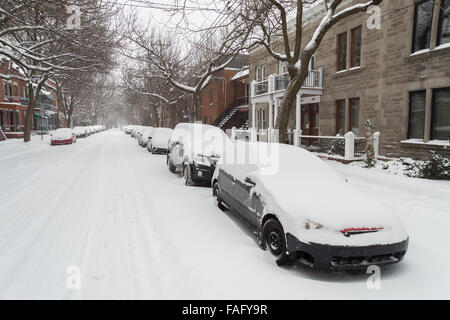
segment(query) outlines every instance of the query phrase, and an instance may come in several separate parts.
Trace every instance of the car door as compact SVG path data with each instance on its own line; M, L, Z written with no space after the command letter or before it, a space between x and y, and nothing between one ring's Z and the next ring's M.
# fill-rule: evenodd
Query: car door
M221 189L222 199L228 204L232 206L235 211L252 225L256 225L256 213L252 206L252 200L250 194L251 189L254 185L250 183L241 181L233 177L229 174L220 169L219 174L219 181Z

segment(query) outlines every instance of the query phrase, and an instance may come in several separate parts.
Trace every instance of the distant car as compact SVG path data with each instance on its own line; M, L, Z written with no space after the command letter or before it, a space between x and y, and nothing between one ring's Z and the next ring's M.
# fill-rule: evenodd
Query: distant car
M168 149L168 143L170 138L173 131L173 129L167 128L154 128L152 132L152 138L147 145L147 149L153 154L166 154Z
M133 127L131 131L131 135L133 138L137 138L138 137L138 133L141 128L141 126L136 125L134 126Z
M138 144L142 147L147 147L148 142L152 137L153 129L155 128L151 127L145 127L142 132L138 139Z
M77 138L84 138L88 136L89 135L88 130L86 127L82 127L78 126L79 127L74 127L73 130Z
M51 145L59 145L76 143L76 136L73 130L69 128L59 128L54 131L51 135Z
M200 183L205 183L210 185L216 162L222 155L224 148L232 142L225 133L219 128L214 126L196 123L180 123L175 128L169 141L167 160L168 167L171 172L181 171L185 180L186 185L192 185Z
M265 155L262 160L241 164L221 162L217 164L213 179L213 194L219 207L233 209L253 228L262 248L267 248L280 266L295 261L312 268L326 270L364 270L371 265L387 265L402 261L407 251L409 238L401 222L386 208L372 198L368 194L353 186L322 160L304 149L279 143L279 149L270 153L262 148L268 144L252 142L239 144L244 150L238 150L237 154L256 154Z

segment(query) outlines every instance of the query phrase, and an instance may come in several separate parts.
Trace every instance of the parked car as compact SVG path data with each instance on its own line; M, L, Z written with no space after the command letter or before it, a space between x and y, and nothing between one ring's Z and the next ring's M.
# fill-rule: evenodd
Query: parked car
M76 143L76 136L73 130L69 128L59 128L54 131L51 135L51 145L59 145Z
M205 183L210 184L211 180L217 160L221 157L225 146L232 142L225 133L218 127L196 123L180 123L175 128L169 141L167 160L168 167L171 172L182 171L186 185L191 185L199 183Z
M346 179L338 174L325 162L306 150L288 145L278 145L279 149L270 153L260 149L268 143L236 143L236 148L241 147L246 150L238 150L240 154L247 152L254 155L259 150L260 154L268 156L253 163L239 164L222 162L218 163L212 180L213 186L213 194L219 207L233 209L255 230L262 248L267 248L280 266L295 261L312 268L326 270L364 270L370 265L386 265L396 263L403 259L407 251L409 238L401 222L386 208L366 193L355 187ZM272 164L271 170L266 169Z
M77 138L84 138L88 136L89 135L87 127L83 127L77 126L78 127L74 127L73 130Z
M154 128L152 134L152 138L147 145L147 149L153 154L166 154L168 149L168 142L170 138L173 131L173 129L167 128Z
M151 127L145 127L142 132L142 133L138 139L138 144L142 147L147 147L148 142L152 137L153 129L155 128Z

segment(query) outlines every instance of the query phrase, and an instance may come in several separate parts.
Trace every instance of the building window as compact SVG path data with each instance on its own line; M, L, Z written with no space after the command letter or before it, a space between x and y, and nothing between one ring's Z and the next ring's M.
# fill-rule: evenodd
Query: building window
M309 63L309 70L314 70L315 66L315 58L316 57L312 56Z
M356 28L351 31L351 67L359 67L361 64L361 36L362 28L361 26Z
M413 37L413 52L429 48L430 46L431 31L432 25L434 6L434 0L427 0L415 4L414 28Z
M7 81L5 80L3 80L3 89L4 97L5 99L8 94L7 93Z
M255 72L256 81L259 82L260 80L260 68L258 67L256 67Z
M337 113L336 120L336 134L343 135L345 134L345 100L337 100L336 103L336 115Z
M353 98L349 100L350 110L349 108L350 114L350 123L349 121L351 131L356 135L359 135L360 130L359 129L359 114L360 98Z
M345 70L347 67L346 61L347 59L347 34L346 32L339 35L338 36L338 56L337 69L338 71Z
M280 61L279 64L279 74L283 74L287 73L287 64L284 62Z
M9 96L12 96L12 83L10 82L8 83L9 91Z
M17 83L14 83L14 96L17 97L18 95L18 90Z
M257 130L264 129L265 119L265 110L263 109L257 109L256 112L256 128Z
M438 46L444 44L449 43L450 41L450 0L442 0L440 12L439 27L438 31L437 44Z
M450 140L450 87L445 88L433 89L432 121L432 126L431 139L444 140Z
M408 135L408 139L423 139L424 137L425 108L426 100L426 90L420 91L410 92L410 103L409 120Z
M265 69L265 65L262 65L261 68L261 80L264 81L266 76L265 71L266 71Z

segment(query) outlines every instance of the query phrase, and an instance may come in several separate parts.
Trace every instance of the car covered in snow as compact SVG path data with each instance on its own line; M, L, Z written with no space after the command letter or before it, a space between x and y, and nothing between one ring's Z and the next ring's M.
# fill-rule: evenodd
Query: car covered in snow
M59 128L54 131L51 135L51 145L56 145L71 144L76 142L76 137L75 133L72 129L68 128Z
M181 171L185 180L186 185L193 185L199 183L205 183L210 184L211 180L217 160L221 157L224 149L231 141L227 135L220 129L214 126L198 123L180 123L175 128L169 141L167 160L168 167L171 172Z
M88 136L89 134L88 128L87 127L83 127L77 126L78 127L74 127L73 130L77 138L84 138Z
M153 154L166 154L168 149L168 142L170 138L173 131L173 129L169 128L154 128L152 132L152 137L149 141L147 145L147 149Z
M152 137L153 130L154 128L150 126L145 126L147 127L143 127L142 131L138 138L138 144L142 147L147 147L148 142Z
M326 270L363 270L372 265L387 265L401 261L405 256L408 246L409 238L402 224L390 210L375 200L367 193L353 186L350 181L337 173L324 161L304 149L288 145L252 142L248 143L236 143L233 148L237 154L253 155L246 161L228 161L234 157L226 157L227 161L222 161L217 164L212 181L214 198L220 209L233 208L255 232L263 249L268 249L279 265L288 264L295 261L315 269Z

